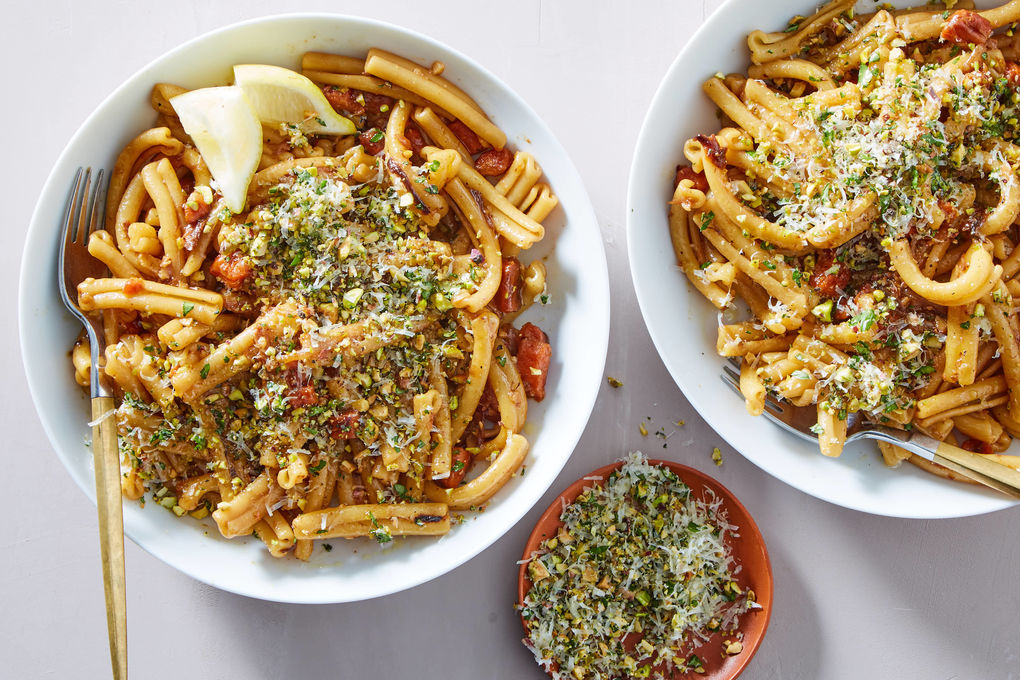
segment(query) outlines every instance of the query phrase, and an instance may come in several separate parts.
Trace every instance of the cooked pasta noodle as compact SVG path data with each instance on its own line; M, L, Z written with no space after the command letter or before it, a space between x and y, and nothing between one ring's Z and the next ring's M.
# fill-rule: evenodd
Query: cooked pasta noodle
M301 63L337 112L354 122L358 132L347 138L295 134L293 126L264 127L262 158L241 213L229 212L205 161L185 133L170 101L185 89L159 83L151 96L161 124L136 136L119 155L111 182L106 228L92 235L88 251L110 269L111 276L79 283L79 307L103 318L107 344L102 375L115 387L126 497L150 497L179 516L212 517L224 537L258 536L272 555L310 559L314 539L443 534L457 521L450 511L481 507L520 469L529 449L523 434L528 398L543 399L552 356L548 337L530 323L518 331L511 323L546 287L542 262L521 263L514 255L538 242L556 199L531 154L503 149L506 137L472 98L441 75L441 63L426 68L381 49L356 57L308 52ZM88 385L88 342L80 338L71 353L77 381Z
M1020 349L1014 292L1020 292L1020 180L1020 65L1014 62L1012 24L1020 19L1020 0L979 12L969 2L857 15L852 0L833 0L809 17L795 17L782 32L755 31L747 38L751 64L746 74L717 74L704 83L704 92L721 111L722 129L687 141L683 151L687 163L678 167L668 217L676 259L694 287L728 317L718 330L718 353L743 359L739 383L751 414L762 414L767 394L817 410L819 445L825 455L839 455L845 443L848 417L855 413L874 423L907 429L915 427L943 441L955 432L963 447L988 454L1006 449L1020 422ZM893 466L910 456L890 445L880 447L885 462Z

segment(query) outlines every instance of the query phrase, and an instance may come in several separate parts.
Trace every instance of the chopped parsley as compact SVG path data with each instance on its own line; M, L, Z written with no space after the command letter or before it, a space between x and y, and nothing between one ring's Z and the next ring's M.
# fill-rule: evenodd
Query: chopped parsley
M699 230L704 231L707 227L711 225L715 217L714 211L709 211L702 214L700 222Z

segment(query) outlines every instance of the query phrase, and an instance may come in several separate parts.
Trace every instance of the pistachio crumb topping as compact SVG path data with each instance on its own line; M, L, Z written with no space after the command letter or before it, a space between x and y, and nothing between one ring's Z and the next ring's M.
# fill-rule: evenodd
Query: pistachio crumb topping
M759 608L751 591L736 582L740 571L726 542L739 535L739 528L729 523L719 498L710 493L705 499L693 499L691 491L670 469L650 464L641 452L635 452L601 485L585 489L560 515L563 526L557 535L544 541L527 566L532 585L520 610L529 634L525 643L555 680L577 679L608 680L623 677L671 678L670 669L696 670L704 664L692 651L722 630L719 653L736 654L740 649L739 617L747 611Z

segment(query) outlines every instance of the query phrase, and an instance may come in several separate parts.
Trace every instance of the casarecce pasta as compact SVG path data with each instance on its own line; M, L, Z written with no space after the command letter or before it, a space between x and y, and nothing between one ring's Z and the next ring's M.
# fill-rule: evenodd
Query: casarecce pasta
M426 67L374 48L364 58L308 52L301 66L337 112L356 123L354 136L313 136L293 125L265 126L262 156L243 211L232 215L170 103L186 89L163 83L152 89L158 125L135 136L118 156L110 184L105 229L92 234L89 252L108 266L110 277L80 282L80 308L103 318L106 347L102 375L115 389L126 498L150 497L176 514L213 518L224 537L257 535L274 557L310 558L315 539L369 537L387 543L394 535L437 535L450 531L454 511L480 508L520 469L530 448L523 434L529 399L543 400L552 356L548 337L532 323L514 328L514 318L545 294L545 267L538 258L524 265L517 256L544 238L543 222L558 204L533 155L508 149L506 136L468 94L443 77L441 62ZM88 346L80 337L72 353L77 382L88 384Z
M750 414L761 414L769 394L818 412L816 430L822 453L838 457L845 443L848 416L857 412L870 421L900 428L916 428L941 440L956 436L965 448L996 456L1002 463L1020 468L1020 457L1000 455L1020 432L1020 350L1015 300L1020 291L1020 145L1020 68L1014 26L1020 19L1020 0L978 12L970 1L856 15L853 0L833 0L809 17L796 17L779 33L752 32L747 39L751 64L746 73L714 75L704 83L704 92L721 112L722 129L686 141L669 208L670 234L678 262L694 287L721 311L717 349L722 356L742 358L740 385ZM880 444L884 461L892 467L907 458L942 476L958 477L940 466L927 465L892 445Z

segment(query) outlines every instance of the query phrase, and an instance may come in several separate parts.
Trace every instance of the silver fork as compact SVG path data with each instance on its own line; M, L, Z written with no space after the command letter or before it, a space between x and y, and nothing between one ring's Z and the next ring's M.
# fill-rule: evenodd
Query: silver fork
M865 439L876 439L891 443L980 483L1016 498L1020 498L1020 473L983 456L935 439L915 430L907 431L884 426L866 421L858 412L847 416L847 443ZM765 402L764 416L789 432L816 443L819 437L810 429L817 423L817 412L815 408L797 407L767 395ZM740 395L739 380L739 362L735 360L723 367L722 380Z
M83 324L88 337L91 353L90 383L92 414L92 440L101 553L111 658L114 680L127 680L126 600L120 460L118 448L116 421L112 414L115 407L113 395L99 377L99 357L104 348L102 322L83 313L77 306L77 285L86 278L106 276L107 271L104 265L89 254L87 247L88 240L105 213L105 193L102 186L104 171L99 170L92 188L92 168L78 168L65 210L59 256L58 285L64 306Z

